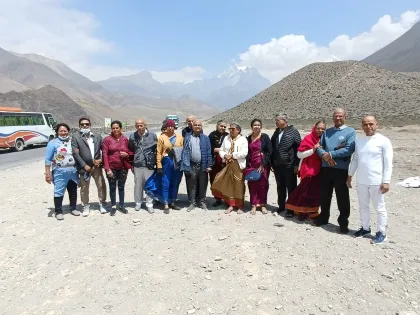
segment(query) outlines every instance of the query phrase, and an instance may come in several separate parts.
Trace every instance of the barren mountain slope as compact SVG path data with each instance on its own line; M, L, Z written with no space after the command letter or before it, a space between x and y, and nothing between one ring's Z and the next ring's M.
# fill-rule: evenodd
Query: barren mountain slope
M10 91L14 91L19 92L29 89L29 88L20 83L15 81L4 75L0 73L0 93L6 93Z
M403 73L396 73L357 61L338 61L340 62L316 63L307 66L286 77L269 88L256 95L247 101L221 114L214 116L211 120L224 119L229 121L236 120L250 120L256 117L272 120L277 112L285 112L294 120L307 120L330 116L332 110L336 107L344 107L349 112L349 118L358 118L367 112L372 112L380 118L387 119L399 118L404 119L412 119L420 114L420 79L413 75L407 75Z
M363 60L364 62L397 72L415 72L420 71L420 22L417 22L411 29L389 44Z
M65 122L72 126L76 126L79 118L87 115L87 112L77 103L72 100L62 91L52 86L46 86L36 90L27 90L23 92L9 92L4 94L0 94L0 104L5 105L3 106L17 107L21 108L26 111L32 111L52 113L57 122Z

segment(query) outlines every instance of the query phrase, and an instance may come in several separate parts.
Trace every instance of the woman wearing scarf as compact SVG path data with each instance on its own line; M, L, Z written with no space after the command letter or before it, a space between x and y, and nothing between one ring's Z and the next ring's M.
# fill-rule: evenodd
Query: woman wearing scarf
M76 216L80 216L80 212L76 210L77 194L77 188L79 181L78 173L76 167L75 161L72 155L71 139L69 135L70 128L66 123L61 123L56 125L56 133L58 137L49 142L46 149L45 162L45 181L49 184L53 183L54 187L54 196L55 216L57 220L64 220L62 206L65 190L67 189L69 196L71 213Z
M248 185L250 197L251 209L251 214L255 215L258 207L261 207L261 212L266 215L268 212L266 208L269 185L269 181L268 181L270 169L270 164L272 152L272 147L270 137L266 134L261 132L262 124L261 120L255 119L251 121L252 134L247 137L248 145L247 167L243 172L245 177L253 172L257 172L261 174L259 179L254 181L248 180Z
M118 186L119 204L118 210L125 214L129 213L128 212L124 205L125 191L125 183L127 178L128 170L132 168L132 167L128 160L133 157L133 153L128 149L128 138L122 134L122 123L117 120L111 123L111 135L104 138L102 148L104 167L108 179L111 203L112 208L109 215L114 216L117 210L116 203L116 190Z
M318 216L318 212L320 204L320 182L319 180L322 160L315 153L319 147L319 141L326 128L326 124L324 120L319 120L312 129L312 132L303 139L298 149L297 157L301 160L299 169L300 183L290 196L286 202L286 208L294 211L298 215L298 219L302 221Z
M223 166L223 161L219 154L220 148L225 136L229 135L226 131L227 125L225 121L219 120L216 126L216 130L212 131L208 136L210 140L211 146L211 150L213 158L213 166L211 171L209 174L210 181L210 185L212 185L217 174L222 170ZM217 197L213 207L217 207L222 204L222 200Z
M158 139L156 159L157 169L149 178L146 182L144 190L152 198L159 201L164 204L164 213L169 215L169 208L176 210L182 209L176 205L176 201L180 182L182 177L182 173L180 170L180 164L183 145L183 137L175 132L175 121L168 119L166 122L166 133L161 134Z
M240 134L241 130L240 124L232 123L229 129L229 135L225 137L219 151L220 156L226 165L216 176L216 177L211 188L212 193L214 197L224 200L229 206L225 213L228 214L236 208L238 214L243 213L244 199L245 192L244 177L242 171L246 165L246 159L248 152L248 143L245 137Z

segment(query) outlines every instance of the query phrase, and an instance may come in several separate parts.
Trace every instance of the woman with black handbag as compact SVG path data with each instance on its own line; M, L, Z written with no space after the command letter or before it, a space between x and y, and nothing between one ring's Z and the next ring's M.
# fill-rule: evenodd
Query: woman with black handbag
M248 183L248 187L250 195L251 210L251 214L255 216L257 208L261 207L261 212L266 215L268 212L266 208L269 185L270 161L271 161L272 147L270 137L266 134L261 132L262 126L261 120L257 119L253 119L251 123L252 134L247 137L248 143L247 167L243 171L245 178Z

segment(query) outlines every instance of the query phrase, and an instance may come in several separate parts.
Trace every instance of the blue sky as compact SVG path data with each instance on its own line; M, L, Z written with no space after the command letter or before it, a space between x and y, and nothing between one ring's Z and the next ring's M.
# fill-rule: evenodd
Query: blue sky
M91 12L102 23L97 33L100 37L116 43L125 56L122 60L120 54L109 54L102 56L101 61L122 66L128 63L134 67L164 71L177 69L190 65L198 65L216 72L225 69L231 61L253 44L266 42L273 38L277 38L287 34L304 34L308 40L321 45L326 44L339 34L354 36L369 29L378 19L386 14L397 16L407 10L420 8L420 3L414 0L390 1L369 0L343 1L294 1L250 0L216 1L182 0L164 1L106 0L101 2L95 1L76 1L75 6L83 11Z
M246 66L253 67L269 80L274 82L312 62L355 59L360 60L384 46L404 33L420 18L420 0L311 1L237 0L166 0L146 1L124 0L0 0L0 47L19 53L35 53L64 62L73 69L93 80L107 79L112 76L132 74L142 70L149 70L157 81L174 81L184 82L216 75L232 66Z

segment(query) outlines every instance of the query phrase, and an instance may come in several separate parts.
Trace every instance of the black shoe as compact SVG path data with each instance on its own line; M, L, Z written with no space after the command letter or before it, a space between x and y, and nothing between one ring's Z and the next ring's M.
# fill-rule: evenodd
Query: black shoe
M325 225L329 224L328 223L328 222L317 219L316 218L313 222L315 226L319 227Z
M117 210L116 206L113 206L111 207L110 216L115 216Z
M179 210L178 211L182 209L174 203L172 203L169 207L175 210Z
M221 205L222 203L222 201L220 200L216 200L213 204L212 206L215 207L217 207Z
M304 213L303 214L299 214L297 218L299 221L306 221L308 219L308 215Z
M340 229L339 230L341 234L348 234L350 230L349 231L348 227L340 227Z
M193 203L191 203L188 207L186 211L189 212L190 212L195 209L195 204Z
M278 207L277 212L279 215L280 213L285 211L285 209L281 209L279 208Z
M287 210L285 217L287 218L291 218L294 217L294 212L291 210Z
M369 229L370 230L365 230L362 228L360 228L360 229L352 235L356 238L361 238L371 236L371 230Z
M120 205L119 207L119 211L125 214L128 214L128 210L123 206L125 205Z

